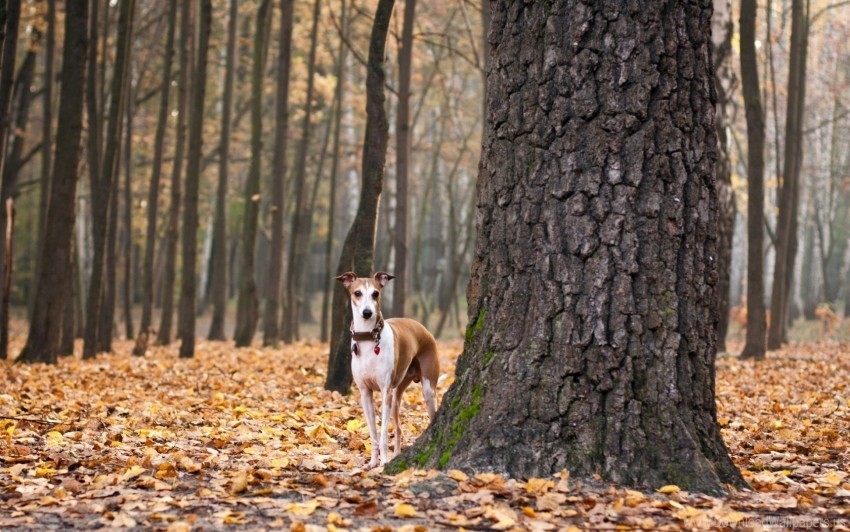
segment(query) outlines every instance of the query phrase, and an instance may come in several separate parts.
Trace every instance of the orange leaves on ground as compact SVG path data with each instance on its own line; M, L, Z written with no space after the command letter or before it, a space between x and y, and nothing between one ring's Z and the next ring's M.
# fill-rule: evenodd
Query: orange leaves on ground
M721 358L717 370L718 421L734 458L754 490L717 498L690 493L675 484L648 491L609 486L598 479L571 479L567 471L546 478L510 479L494 473L407 471L392 478L363 468L370 455L369 435L356 397L323 391L327 346L305 342L280 349L234 349L230 344L200 343L196 359L178 360L175 347L151 349L147 358L130 357L130 343L119 343L117 353L86 362L71 357L55 367L2 364L4 384L0 402L0 528L137 527L173 530L280 527L301 531L318 527L336 530L388 525L407 530L439 528L562 530L581 529L731 528L776 522L788 526L816 523L836 527L850 522L850 448L850 354L841 344L796 345L759 363ZM401 415L407 447L428 424L418 385L406 392ZM441 345L441 366L451 375L438 388L441 395L449 385L460 344Z

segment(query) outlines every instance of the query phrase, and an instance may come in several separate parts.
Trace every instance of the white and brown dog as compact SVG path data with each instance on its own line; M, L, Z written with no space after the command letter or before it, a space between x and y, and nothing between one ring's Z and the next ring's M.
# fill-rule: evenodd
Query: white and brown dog
M358 278L355 273L349 272L335 278L349 291L352 311L351 339L352 359L351 365L353 378L361 394L361 402L372 442L370 468L388 462L388 431L390 414L393 420L395 441L394 456L400 452L402 438L399 411L402 395L411 382L421 382L429 416L433 420L436 409L435 393L439 374L439 364L434 336L422 324L412 319L400 318L383 319L381 312L381 294L384 287L394 276L379 271L371 278ZM378 439L373 400L373 391L381 392L381 433Z

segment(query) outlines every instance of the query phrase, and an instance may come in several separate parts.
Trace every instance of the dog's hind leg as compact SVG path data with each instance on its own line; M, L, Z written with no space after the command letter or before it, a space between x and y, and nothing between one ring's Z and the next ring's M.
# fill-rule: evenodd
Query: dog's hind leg
M436 404L435 393L437 382L427 378L422 379L423 394L430 420L433 421L436 411Z
M392 414L394 429L394 436L395 440L394 445L394 456L399 454L402 442L402 433L399 414L402 397L404 392L412 380L409 378L405 378L393 392Z
M368 427L371 440L371 460L367 469L375 468L378 464L379 443L376 425L375 414L372 392L369 390L360 390L361 394L361 403Z

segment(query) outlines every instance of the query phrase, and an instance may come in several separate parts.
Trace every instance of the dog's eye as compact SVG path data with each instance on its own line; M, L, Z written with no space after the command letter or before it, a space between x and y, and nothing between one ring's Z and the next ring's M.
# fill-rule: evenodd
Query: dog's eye
M375 299L377 299L379 295L379 292L377 291L373 291L372 296Z
M362 296L362 292L359 290L358 290L354 292L354 295L359 298L360 297Z

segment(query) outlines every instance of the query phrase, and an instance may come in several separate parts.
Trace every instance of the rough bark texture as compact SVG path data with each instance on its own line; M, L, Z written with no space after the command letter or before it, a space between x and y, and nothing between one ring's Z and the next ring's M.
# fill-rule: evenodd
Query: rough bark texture
M43 265L35 284L36 293L30 329L26 345L18 360L28 362L56 362L65 305L71 303L64 297L57 297L57 294L67 294L68 284L72 282L72 233L74 225L76 198L76 188L79 168L83 102L86 74L88 0L69 2L66 9L60 99L53 176L46 220L44 246L38 251Z
M767 349L778 349L784 343L787 332L787 313L791 297L791 286L793 278L794 259L796 255L796 235L800 172L802 159L802 133L803 107L805 95L805 62L807 34L807 17L805 11L804 0L793 0L791 7L791 35L788 86L788 104L786 108L785 143L782 183L779 195L779 209L776 232L777 238L771 302L771 318L768 332Z
M748 243L747 266L747 305L746 342L741 357L760 359L765 358L766 342L766 327L764 275L764 177L765 165L764 161L765 133L764 114L761 100L755 40L756 14L756 0L742 0L740 13L741 61L742 88L747 126L747 171L748 177L747 226Z
M235 65L237 32L238 0L231 0L229 12L228 34L222 103L221 137L219 149L219 169L214 218L211 275L213 310L208 339L221 341L226 340L225 323L227 304L227 229L226 225L227 207L227 186L229 178L229 166L232 106Z
M289 99L289 81L291 66L292 38L294 4L292 0L281 0L281 22L279 42L275 137L275 145L271 186L271 231L270 256L268 270L268 291L264 313L264 345L275 345L279 339L280 325L278 318L280 305L284 238L284 192L286 176Z
M711 0L682 4L663 1L582 3L569 0L541 1L492 2L491 65L488 80L488 132L484 143L478 185L478 240L468 293L470 324L455 381L433 423L418 441L390 465L390 469L415 466L500 471L515 477L540 477L565 469L577 477L600 473L606 480L642 487L676 484L690 490L721 492L727 483L744 485L729 457L715 418L714 375L717 270L716 261L717 203L714 172L717 153L709 45Z
M154 264L157 230L159 197L165 135L169 116L169 104L177 13L177 0L169 0L167 34L163 60L163 84L160 96L160 105L153 147L154 155L148 194L147 222L143 271L142 313L138 340L132 354L139 356L144 354L151 326L154 286Z
M5 36L0 57L2 61L0 68L0 169L2 169L6 153L6 141L10 127L11 103L12 99L18 38L21 10L21 0L6 0L6 15L4 31Z
M178 120L175 133L175 149L172 167L170 203L168 222L166 233L162 309L160 324L157 336L157 343L164 345L170 343L174 309L174 288L176 277L176 258L179 235L180 208L182 192L182 172L184 158L189 101L190 73L192 62L192 0L183 0L181 8L179 55L180 72L178 78Z
M113 226L112 219L113 198L118 180L120 132L124 108L124 99L128 69L130 41L135 0L122 0L120 8L116 54L116 61L110 91L111 96L104 154L101 174L92 172L91 177L92 202L96 206L92 211L92 223L94 251L91 278L88 295L87 318L84 341L83 358L91 358L101 349L108 347L103 341L105 336L104 327L110 327L109 335L111 338L111 317L106 317L109 321L109 325L104 324L103 307L104 300L110 298L109 290L111 282L106 277L109 270L108 257L111 248L109 228Z
M344 242L337 268L337 276L351 270L361 276L369 276L372 272L379 199L382 191L388 141L388 121L385 109L385 90L386 74L384 68L384 61L387 33L395 0L379 0L372 28L367 65L366 93L366 122L361 173L362 178L359 204L355 217ZM335 284L333 300L332 326L328 373L325 384L326 389L349 393L352 382L349 324L351 320L350 307L347 296L340 282Z
M189 150L187 156L186 183L183 208L182 267L179 313L180 335L181 345L179 353L180 358L193 358L195 343L195 328L197 282L196 277L198 218L198 208L203 138L203 123L207 76L207 57L209 48L212 14L211 0L200 0L198 52L192 87L189 139Z
M412 64L413 30L416 4L416 0L405 0L404 17L402 31L401 47L399 53L399 91L396 121L396 195L395 234L394 242L396 279L393 288L393 297L392 316L400 317L404 315L406 298L408 243L407 225L408 219L408 166L410 146L410 88Z

